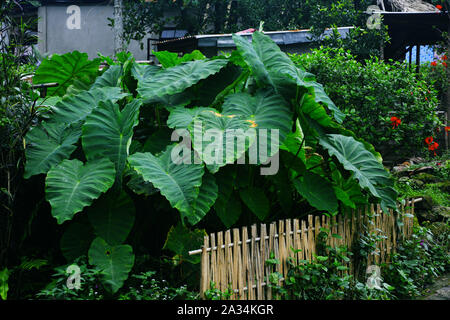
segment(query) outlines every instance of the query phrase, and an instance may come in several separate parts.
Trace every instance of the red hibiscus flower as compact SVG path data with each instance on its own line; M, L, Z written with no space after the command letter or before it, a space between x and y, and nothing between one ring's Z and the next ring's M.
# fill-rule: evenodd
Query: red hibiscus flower
M425 143L429 145L433 143L433 137L429 136L431 137L426 137L425 139Z
M432 151L436 150L439 146L440 145L436 142L434 142L428 146L428 148L431 152Z
M442 58L442 60L445 60L443 61L447 60L447 56L445 55L443 55Z
M445 129L446 132L450 131L450 126L446 126Z
M442 65L445 67L447 67L447 63L446 62L442 62Z
M392 128L394 129L400 125L401 123L401 119L398 118L394 116L393 117L392 116L390 120L391 122Z
M436 7L438 10L442 10L443 9L442 5L436 5Z
M437 67L437 64L434 60L432 63L431 61L431 66L435 67L436 65Z

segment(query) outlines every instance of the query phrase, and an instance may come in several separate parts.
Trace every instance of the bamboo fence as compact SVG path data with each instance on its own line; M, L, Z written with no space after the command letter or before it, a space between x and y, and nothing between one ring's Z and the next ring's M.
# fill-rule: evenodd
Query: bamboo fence
M201 274L200 293L202 297L205 291L211 288L211 282L221 291L231 290L231 299L248 300L270 300L273 296L272 290L266 282L272 272L277 272L282 275L281 282L286 277L288 270L288 257L296 265L303 260L312 261L316 252L317 237L323 228L328 229L333 236L327 237L327 244L333 247L346 246L350 252L363 230L367 233L377 237L376 248L368 257L367 265L389 263L390 254L395 252L398 242L411 236L412 232L414 212L414 203L422 199L409 199L399 206L398 214L393 211L384 214L379 205L371 205L365 208L330 217L308 215L306 220L292 219L281 220L268 224L253 225L249 228L245 227L214 233L204 237L204 243L202 249L191 251L190 255L201 254ZM265 263L272 255L276 259L281 263L272 266ZM354 273L354 265L352 260L349 265L349 272Z

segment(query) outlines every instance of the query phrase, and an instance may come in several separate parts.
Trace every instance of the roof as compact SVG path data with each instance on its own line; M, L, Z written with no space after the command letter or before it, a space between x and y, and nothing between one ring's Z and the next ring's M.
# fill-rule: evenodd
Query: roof
M383 23L388 26L388 32L391 39L390 43L385 46L385 57L395 59L403 59L406 46L425 45L433 45L445 40L443 37L443 32L448 30L449 19L446 12L389 12L381 11L379 12L383 17Z
M232 38L232 34L207 34L205 35L197 35L182 37L174 39L159 41L155 43L158 47L158 50L166 50L170 47L179 47L190 44L191 45L196 44L197 48L206 47L228 48L232 48L236 47ZM301 30L273 31L263 32L272 38L273 41L279 45L291 45L301 43L307 43L314 42L309 29L305 29ZM337 28L341 36L345 37L346 35L352 27L342 27ZM252 37L252 33L238 33L236 33L250 40ZM329 35L332 33L332 29L326 29L321 37Z

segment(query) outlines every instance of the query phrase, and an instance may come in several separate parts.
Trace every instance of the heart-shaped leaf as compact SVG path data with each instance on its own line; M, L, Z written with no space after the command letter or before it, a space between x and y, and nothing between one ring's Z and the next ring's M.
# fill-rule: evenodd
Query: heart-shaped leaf
M64 124L50 123L43 122L37 126L32 128L27 134L25 138L27 145L25 152L27 161L26 162L24 176L26 179L34 175L42 173L46 173L53 167L57 165L63 160L68 158L76 148L76 144L81 134L81 128L80 124L68 125Z
M89 162L84 165L80 160L63 160L60 164L49 171L46 178L46 199L50 202L52 209L52 215L56 218L58 223L61 224L65 221L72 219L75 214L83 210L83 208L91 204L93 200L98 198L102 193L107 191L114 183L115 171L113 163L107 159L100 159Z
M229 61L225 59L218 59L214 60L198 60L184 63L168 69L162 70L150 78L139 82L138 87L139 94L147 101L153 101L157 98L161 98L168 95L172 95L179 93L192 86L201 80L206 78L220 71Z
M172 152L174 145L168 147L164 153L157 157L150 153L136 153L128 157L129 164L142 176L144 180L152 183L170 203L173 207L178 209L182 215L190 218L194 213L193 205L198 195L202 181L202 177L204 173L203 165L194 163L188 164L182 163L178 164L172 158Z
M92 206L88 210L88 218L95 230L95 234L105 240L108 244L113 245L122 244L126 239L134 224L135 216L135 210L133 202L126 192L122 191L118 195L112 192L105 195L96 200Z
M100 62L100 59L89 60L87 53L81 53L77 51L73 51L62 55L53 54L50 59L43 60L36 72L33 78L33 84L56 83L60 84L55 88L50 88L46 91L48 95L54 95L63 96L66 92L67 88L76 81L89 85L90 85L97 75Z
M89 263L95 266L97 270L101 271L102 275L101 279L103 283L110 292L113 293L117 292L123 285L133 267L135 258L132 247L128 245L121 245L111 246L103 239L98 236L92 243L88 253L89 259Z
M83 129L82 141L83 149L88 160L99 158L106 156L115 164L117 177L120 179L126 164L126 160L129 153L129 148L133 134L133 129L138 123L139 108L141 104L141 100L134 100L126 105L121 112L118 105L110 101L104 102L100 101L99 104L86 119Z

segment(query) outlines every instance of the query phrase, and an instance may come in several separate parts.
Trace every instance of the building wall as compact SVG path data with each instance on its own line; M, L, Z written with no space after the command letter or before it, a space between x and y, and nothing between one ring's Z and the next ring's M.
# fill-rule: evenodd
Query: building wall
M112 28L108 24L108 18L113 18L113 6L108 4L88 5L79 5L74 6L68 4L66 5L48 5L40 7L38 11L39 22L38 23L38 36L39 34L38 48L40 52L50 54L56 53L61 54L75 50L88 53L90 58L96 58L99 51L102 55L112 56L114 51L114 36ZM137 60L147 60L147 46L145 42L143 51L139 48L139 42L133 41L127 49L132 52Z

